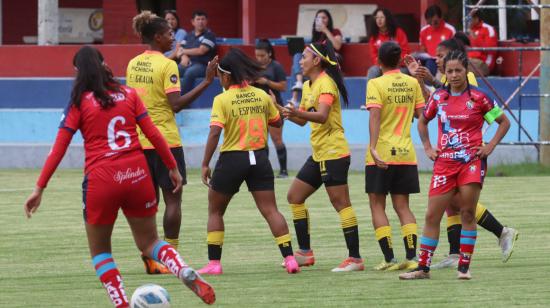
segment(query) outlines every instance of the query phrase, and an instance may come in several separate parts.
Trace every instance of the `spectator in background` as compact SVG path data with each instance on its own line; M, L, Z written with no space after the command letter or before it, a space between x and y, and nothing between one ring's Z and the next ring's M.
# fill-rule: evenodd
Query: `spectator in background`
M180 62L180 57L176 54L181 47L181 45L185 43L185 37L187 33L185 30L180 27L180 23L179 18L175 10L165 10L164 13L164 18L168 23L173 32L174 36L174 41L172 44L172 49L164 54L166 57L175 61L178 63Z
M420 45L421 50L426 52L432 57L436 57L436 50L439 43L445 40L452 38L456 32L455 28L451 25L445 22L442 18L442 12L440 8L436 5L431 5L425 12L425 19L428 24L420 30Z
M494 27L484 22L482 18L479 10L475 10L471 16L471 22L468 35L472 47L497 47L498 37ZM468 56L472 64L478 68L481 68L480 73L487 75L491 72L495 65L496 51L469 51Z
M208 19L206 13L202 11L194 11L191 22L193 26L193 31L188 32L185 38L185 43L178 53L181 58L180 65L180 75L182 79L182 85L181 89L183 94L187 93L192 90L196 79L205 76L206 68L209 61L213 59L216 54L216 38L214 33L207 28Z
M405 33L397 24L392 14L388 9L382 8L378 8L374 11L369 28L369 44L371 55L371 60L373 64L369 69L367 75L367 81L373 78L381 77L382 71L379 65L378 56L378 51L383 42L390 41L396 41L399 45L401 49L401 59L410 52L407 37ZM402 67L401 71L408 74L406 67Z
M334 27L332 17L329 11L325 9L319 9L316 13L312 28L312 43L323 43L330 42L336 54L336 60L341 63L341 57L339 52L343 44L343 37L341 31ZM302 53L298 53L293 56L293 60L291 76L292 92L292 98L289 102L295 105L298 105L298 92L302 90L303 84L303 76L299 62L302 56Z
M276 99L276 103L283 107L283 103L280 92L285 91L287 87L286 75L282 66L279 62L275 60L275 52L272 45L268 39L259 39L255 47L255 55L256 59L261 65L264 70L261 72L261 77L256 80L253 85L263 90L268 94L273 93ZM280 167L278 178L284 178L288 177L287 164L287 151L282 138L282 132L283 124L279 127L269 126L268 129L271 139L275 147Z

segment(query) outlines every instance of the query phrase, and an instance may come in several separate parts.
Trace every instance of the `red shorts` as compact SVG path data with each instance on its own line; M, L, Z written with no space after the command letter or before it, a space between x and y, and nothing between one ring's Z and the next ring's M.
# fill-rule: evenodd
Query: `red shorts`
M154 215L157 211L157 204L156 195L148 166L144 154L137 155L107 163L94 169L89 173L85 177L82 185L83 189L83 214L85 222L91 224L99 224L101 225L114 224L120 207L126 217L149 217Z
M487 168L486 160L477 159L467 163L463 163L458 161L438 160L434 163L433 174L430 185L429 196L439 195L444 194L461 186L471 183L479 183L482 187Z

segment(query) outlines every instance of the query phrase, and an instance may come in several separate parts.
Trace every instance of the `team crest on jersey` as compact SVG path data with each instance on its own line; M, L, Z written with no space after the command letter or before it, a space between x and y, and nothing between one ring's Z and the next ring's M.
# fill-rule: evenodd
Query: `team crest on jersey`
M469 99L466 103L467 110L468 109L470 110L473 109L474 106L472 101L470 100Z
M433 95L433 99L436 100L440 100L440 98L441 98L439 94L437 94L437 93Z
M170 76L170 81L174 84L176 84L178 79L178 76L175 74L174 74Z
M477 169L475 165L470 165L470 167L469 168L471 173L474 173L476 170Z

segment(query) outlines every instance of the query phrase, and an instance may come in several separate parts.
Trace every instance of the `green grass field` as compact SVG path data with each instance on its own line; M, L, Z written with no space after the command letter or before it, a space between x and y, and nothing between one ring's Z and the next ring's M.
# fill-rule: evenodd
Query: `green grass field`
M387 306L405 305L410 306L472 306L499 307L516 305L543 306L550 304L549 282L550 268L550 210L550 177L488 177L480 199L502 223L517 228L521 234L509 263L503 264L495 237L487 231L480 231L472 266L473 281L458 281L454 270L433 271L431 281L399 281L396 272L376 272L371 269L382 257L371 226L367 197L363 192L363 174L353 173L350 177L352 201L359 219L361 238L361 252L366 261L367 271L338 274L329 271L347 255L337 213L333 210L324 191L319 191L309 201L312 240L317 262L314 267L306 268L299 275L288 275L280 266L282 259L267 226L253 204L250 194L245 189L235 196L226 214L226 235L222 261L225 273L218 277L207 277L217 291L217 306L232 307L318 307L323 306L346 307ZM24 217L22 206L38 175L38 170L0 170L0 307L110 307L108 299L95 275L88 252L82 219L80 190L82 170L59 170L50 183L39 210L30 221ZM135 288L146 283L160 284L168 290L174 307L202 306L202 302L172 276L146 276L126 222L120 215L113 237L113 255L125 280L126 291L129 297ZM201 184L197 172L192 170L183 197L183 219L180 240L180 251L191 267L200 268L207 259L206 249L207 189ZM422 193L412 197L412 207L421 228L426 205L429 175L421 174ZM276 189L280 209L292 225L290 210L286 203L286 192L292 179L276 180ZM393 209L389 205L388 212L392 222L395 252L399 259L404 255L399 226ZM441 242L434 259L436 263L447 252L446 235L443 223Z

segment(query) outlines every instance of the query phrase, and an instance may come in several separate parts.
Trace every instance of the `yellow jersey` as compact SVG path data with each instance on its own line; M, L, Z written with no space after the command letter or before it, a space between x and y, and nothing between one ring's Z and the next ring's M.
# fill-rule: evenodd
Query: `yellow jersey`
M321 95L328 94L334 97L327 120L324 124L318 123L310 122L311 133L310 138L312 149L312 159L317 162L337 159L349 156L350 152L347 141L345 137L342 122L340 95L336 84L329 75L323 72L318 77L312 85L311 80L305 82L303 87L301 103L299 108L304 111L315 111L319 109L319 99Z
M367 83L367 92L366 105L367 109L374 108L380 108L381 110L379 138L377 142L376 149L382 160L391 165L417 165L416 156L410 133L412 123L414 115L415 109L424 107L425 105L420 86L416 79L402 73L398 70L387 71L383 76L372 79ZM366 154L366 164L371 166L375 164L371 154L370 155L370 145Z
M147 50L130 61L127 68L126 79L126 84L130 87L134 88L144 103L153 122L160 131L168 143L170 147L181 147L181 139L175 117L167 97L167 94L180 91L180 82L179 73L177 65L174 61L167 58L161 53L156 51ZM150 142L141 131L138 129L140 143L144 149L150 149L154 148Z
M260 89L249 85L234 85L214 98L211 114L210 125L218 126L224 129L223 143L220 150L221 152L230 151L247 151L263 149L267 146L267 141L268 125L279 120L280 116L278 110L272 102L270 96Z
M477 87L478 85L477 80L474 73L472 72L468 72L467 75L467 77L469 84ZM443 85L446 85L447 81L446 76L444 73L441 78L441 81Z

